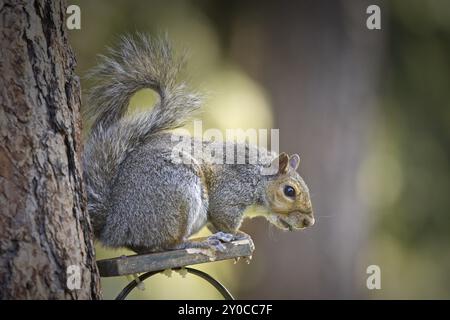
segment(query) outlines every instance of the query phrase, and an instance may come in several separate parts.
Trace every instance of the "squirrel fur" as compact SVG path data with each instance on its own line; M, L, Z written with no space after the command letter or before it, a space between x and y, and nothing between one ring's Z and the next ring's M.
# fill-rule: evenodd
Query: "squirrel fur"
M101 56L101 63L91 71L91 75L97 82L91 91L85 111L85 118L93 123L84 148L83 162L88 201L88 209L96 237L107 247L126 247L138 252L169 250L199 245L189 241L189 237L206 225L220 237L211 237L205 246L218 246L217 240L230 241L229 234L237 237L246 209L251 206L261 207L260 213L276 226L285 230L301 229L314 224L314 220L308 187L296 171L300 160L296 154L290 156L285 153L277 155L248 144L243 145L246 155L244 164L218 163L192 156L189 163L175 163L172 158L177 142L171 130L182 126L194 116L201 104L201 95L189 91L185 83L177 81L177 76L185 60L176 56L167 37L153 38L140 34L123 37L117 49L110 49L108 56ZM126 115L129 102L135 92L148 87L159 95L159 100L151 110L135 115ZM188 137L188 143L199 143L205 146L219 142L201 141ZM269 174L261 173L274 164L277 170ZM251 159L251 150L256 151L257 159ZM239 148L238 143L232 143L231 148Z

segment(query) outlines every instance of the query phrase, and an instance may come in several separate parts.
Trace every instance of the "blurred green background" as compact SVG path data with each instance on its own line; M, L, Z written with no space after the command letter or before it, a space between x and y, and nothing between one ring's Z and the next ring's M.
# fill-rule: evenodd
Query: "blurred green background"
M300 172L310 186L317 219L314 227L303 232L289 233L278 231L262 219L244 222L243 230L252 235L257 247L251 264L218 262L200 266L226 285L239 298L285 298L289 299L320 298L450 298L450 89L450 2L444 0L422 1L186 1L84 1L69 1L80 6L82 15L81 30L70 31L71 42L78 59L77 73L82 77L96 62L96 55L105 52L105 46L115 44L119 36L129 32L140 31L155 35L166 31L177 47L190 49L190 59L185 73L192 85L207 94L203 116L204 128L280 128L280 150L301 155ZM184 279L174 272L171 278L161 274L147 281L145 291L135 290L129 297L136 299L221 298L211 286L189 275ZM129 280L124 277L102 279L104 298L113 298ZM382 30L366 29L366 9L372 3L381 7ZM373 263L381 268L381 290L368 290L366 268ZM155 96L145 89L133 98L132 107L145 108L152 105ZM97 244L97 258L113 257L131 252L106 250ZM82 80L83 91L89 88L89 83Z

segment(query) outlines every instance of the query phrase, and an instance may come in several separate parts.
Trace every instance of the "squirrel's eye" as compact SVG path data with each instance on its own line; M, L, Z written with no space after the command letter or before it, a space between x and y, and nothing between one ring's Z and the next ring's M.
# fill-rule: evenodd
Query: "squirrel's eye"
M289 197L295 197L295 190L292 186L286 185L288 186L285 186L284 190L284 194Z

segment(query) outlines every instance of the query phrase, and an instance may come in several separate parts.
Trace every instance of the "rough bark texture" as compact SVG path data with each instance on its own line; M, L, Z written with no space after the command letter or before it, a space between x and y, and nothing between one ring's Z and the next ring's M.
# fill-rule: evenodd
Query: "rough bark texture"
M65 16L66 4L60 1L0 0L0 100L0 299L100 299L99 278L95 263L94 250L83 187L80 157L81 153L80 92L79 80L74 72L75 59L68 42L65 27ZM81 270L81 289L72 291L67 288L67 268L71 265L78 265Z

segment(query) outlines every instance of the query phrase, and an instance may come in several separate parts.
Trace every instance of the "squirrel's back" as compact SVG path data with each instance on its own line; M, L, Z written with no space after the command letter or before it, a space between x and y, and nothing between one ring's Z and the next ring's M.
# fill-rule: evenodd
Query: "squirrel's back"
M109 208L108 204L112 188L120 165L131 151L146 143L156 133L182 126L200 106L201 99L197 94L188 92L185 84L176 82L178 73L183 64L183 59L175 57L170 42L164 37L155 39L139 34L135 36L126 36L122 38L117 49L109 49L109 55L101 57L101 63L91 71L90 76L96 80L96 84L89 94L89 98L84 110L85 120L93 123L84 148L83 161L88 200L88 209L97 237L102 231ZM134 93L146 87L154 90L159 94L160 99L151 110L134 116L125 117L129 102Z

